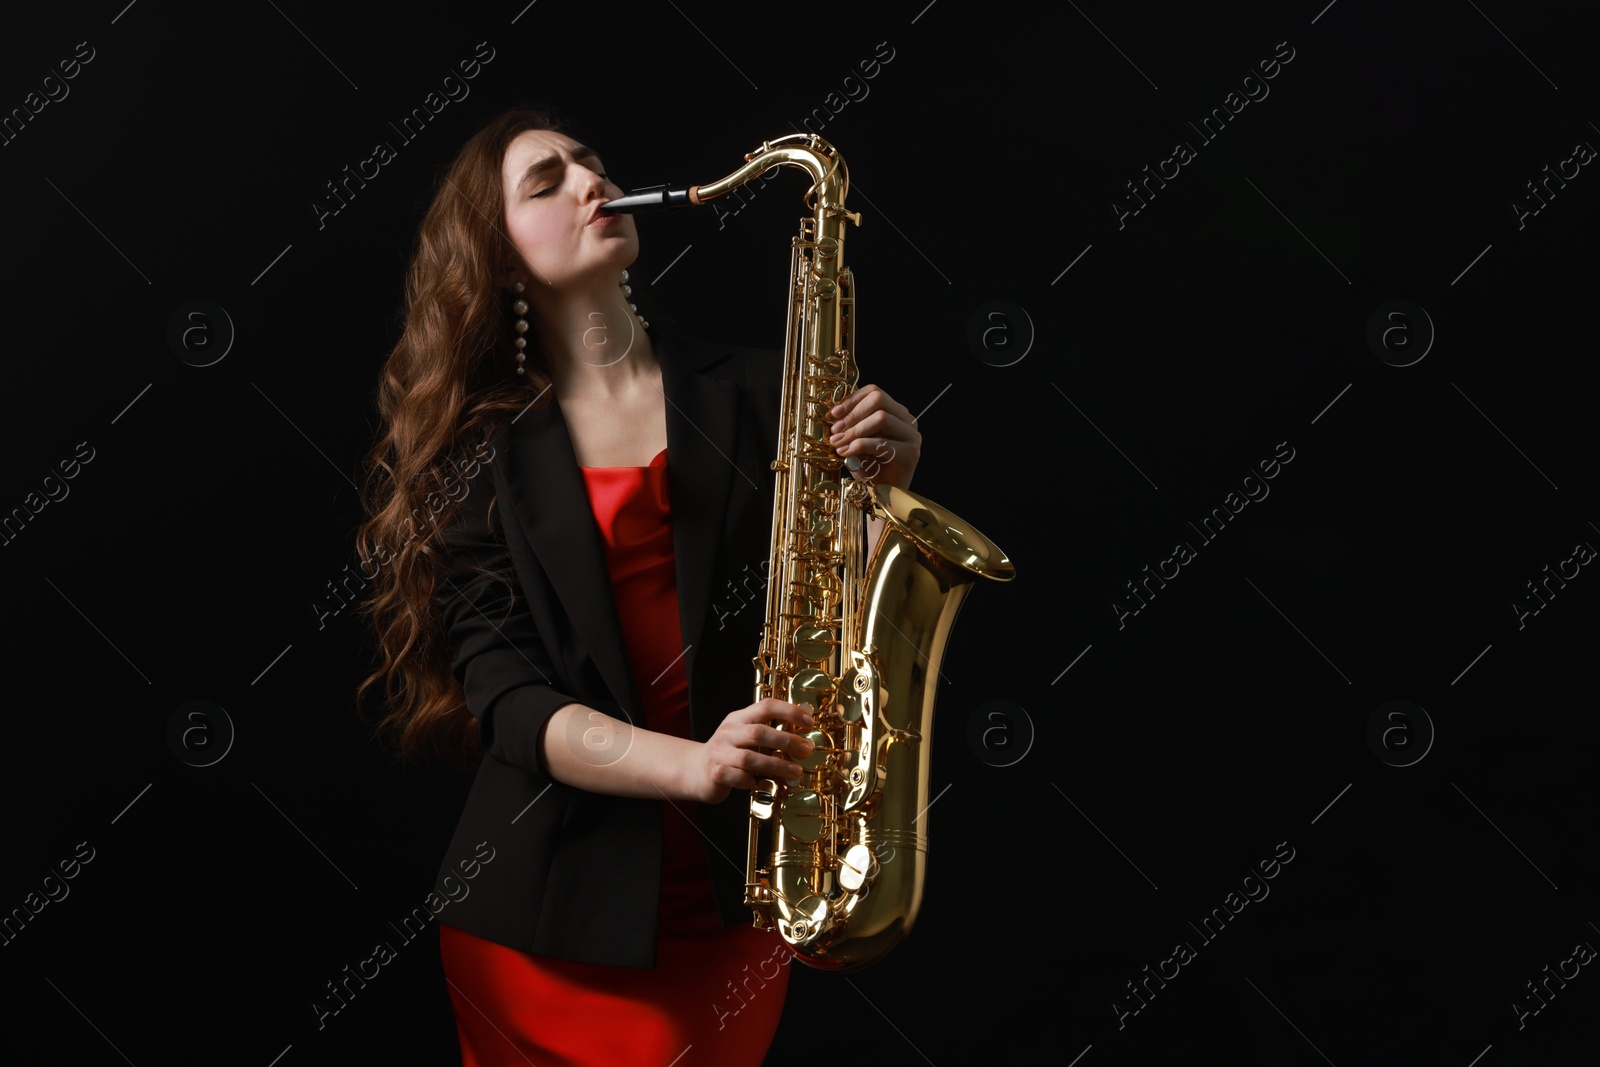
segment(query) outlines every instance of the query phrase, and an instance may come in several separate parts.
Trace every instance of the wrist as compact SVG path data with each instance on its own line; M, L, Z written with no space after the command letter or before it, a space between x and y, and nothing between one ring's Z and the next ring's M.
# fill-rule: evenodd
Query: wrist
M681 755L675 762L675 773L672 781L668 783L674 799L681 799L704 802L703 775L701 768L704 743L685 739L680 747Z

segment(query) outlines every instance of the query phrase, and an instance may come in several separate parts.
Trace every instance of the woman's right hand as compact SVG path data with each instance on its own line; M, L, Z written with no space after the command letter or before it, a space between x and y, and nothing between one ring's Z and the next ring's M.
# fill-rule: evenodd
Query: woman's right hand
M799 731L814 726L813 718L801 707L775 698L764 698L749 706L730 713L707 741L697 746L686 772L686 792L701 803L721 803L734 788L755 789L761 779L793 780L799 778L799 769L788 757L767 755L764 750L775 749L794 758L803 758L811 752L811 743L798 733L781 732L767 724L774 721L787 724Z

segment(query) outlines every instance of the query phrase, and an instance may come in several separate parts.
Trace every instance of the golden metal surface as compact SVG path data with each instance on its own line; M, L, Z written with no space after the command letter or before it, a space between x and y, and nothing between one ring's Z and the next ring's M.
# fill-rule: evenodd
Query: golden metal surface
M844 263L846 221L860 225L860 215L844 210L849 174L837 150L817 135L793 135L762 143L733 174L690 191L696 204L725 194L778 165L803 169L812 179L798 236L792 240L781 409L766 620L755 658L755 698L776 697L812 707L818 723L807 735L817 747L799 763L804 775L795 784L765 780L751 795L745 895L758 928L778 930L800 960L817 969L849 972L881 960L913 927L923 897L930 783L930 747L939 664L961 603L978 578L1007 582L1015 572L1002 550L958 517L915 493L854 478L830 443L830 409L856 389L853 276ZM867 512L885 521L878 542L867 557L863 526Z

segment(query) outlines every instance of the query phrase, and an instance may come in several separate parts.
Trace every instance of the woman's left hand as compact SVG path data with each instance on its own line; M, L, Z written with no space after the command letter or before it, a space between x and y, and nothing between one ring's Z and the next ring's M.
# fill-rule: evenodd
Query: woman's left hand
M830 416L834 419L830 441L842 457L859 457L862 466L853 473L856 478L907 490L920 456L921 435L910 412L877 386L869 384L858 389L833 409Z

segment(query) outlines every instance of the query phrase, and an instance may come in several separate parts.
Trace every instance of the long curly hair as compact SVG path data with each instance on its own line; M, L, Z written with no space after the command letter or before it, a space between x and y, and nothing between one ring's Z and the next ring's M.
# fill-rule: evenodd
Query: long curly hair
M547 108L518 106L491 119L469 139L437 178L435 191L421 224L406 279L401 335L384 364L375 395L382 430L363 462L362 521L357 533L357 553L370 584L358 611L368 620L377 643L377 667L358 687L355 701L370 724L365 702L381 682L383 711L371 730L402 761L436 754L463 771L482 760L478 726L453 675L443 625L434 598L444 558L440 534L457 518L460 502L445 490L469 469L491 477L486 467L475 467L501 416L524 410L551 385L550 367L535 343L528 346L525 374L517 374L507 274L521 259L503 228L502 163L512 139L528 129L567 132L568 123Z

